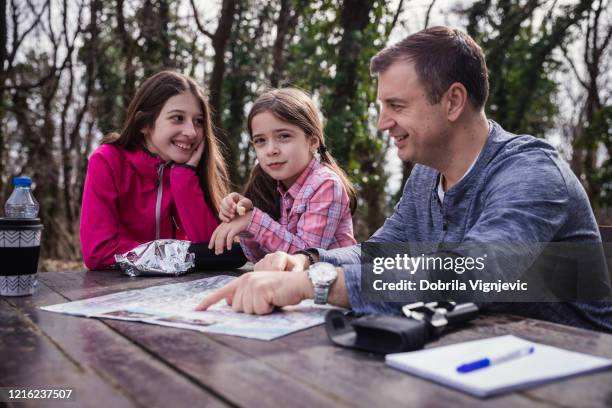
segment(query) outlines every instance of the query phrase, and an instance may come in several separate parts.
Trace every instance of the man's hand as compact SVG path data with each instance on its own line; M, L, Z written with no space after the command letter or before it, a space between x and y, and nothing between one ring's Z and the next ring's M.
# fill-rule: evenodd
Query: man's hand
M275 307L299 304L302 300L314 297L312 283L304 271L284 274L280 274L276 272L253 272L247 273L209 295L197 306L195 310L204 310L223 299L230 305L235 312L242 312L261 315L271 313Z
M291 255L281 251L278 251L273 253L268 254L262 259L254 265L254 270L257 271L265 270L270 271L305 271L310 265L307 257L303 254Z
M236 218L229 222L222 222L214 231L210 239L208 247L210 249L214 249L216 256L224 252L224 247L230 250L235 237L242 232L246 230L251 217L251 210L245 214Z

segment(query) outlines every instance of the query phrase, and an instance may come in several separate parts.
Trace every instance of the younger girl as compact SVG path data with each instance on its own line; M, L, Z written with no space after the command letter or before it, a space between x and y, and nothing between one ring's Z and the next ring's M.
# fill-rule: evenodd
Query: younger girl
M351 215L355 208L355 193L346 176L326 149L319 113L312 100L302 91L292 88L283 88L266 92L255 101L247 120L248 131L259 162L252 171L243 196L234 192L223 199L219 216L223 222L214 232L209 245L218 254L222 252L224 247L230 248L234 237L239 234L242 248L247 258L252 261L258 261L267 253L279 250L291 253L311 247L328 249L356 244L353 235Z
M216 216L222 199L227 193L227 172L211 125L210 110L203 90L189 77L173 71L162 71L152 76L142 84L131 102L120 134L112 133L104 138L101 145L90 157L83 195L80 234L84 263L90 269L110 268L115 262L114 255L125 252L145 242L163 238L187 239L198 242L208 242L218 223Z

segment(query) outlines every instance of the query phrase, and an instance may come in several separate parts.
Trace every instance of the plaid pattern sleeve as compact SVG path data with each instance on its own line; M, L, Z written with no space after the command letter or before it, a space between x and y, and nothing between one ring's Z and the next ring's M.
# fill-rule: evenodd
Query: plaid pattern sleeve
M281 216L282 223L274 220L266 213L256 208L253 211L253 216L246 230L266 252L281 251L292 253L309 247L324 248L355 244L352 235L352 223L348 200L348 196L339 180L332 177L314 177L307 179L294 201L291 211L286 220ZM344 230L346 223L350 224L350 233L342 235L341 243L336 237L338 230Z

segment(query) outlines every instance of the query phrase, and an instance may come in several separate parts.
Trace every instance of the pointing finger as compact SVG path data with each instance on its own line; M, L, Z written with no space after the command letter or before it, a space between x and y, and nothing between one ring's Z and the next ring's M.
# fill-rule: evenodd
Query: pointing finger
M203 299L201 303L196 306L195 310L200 311L207 310L211 306L216 303L225 298L233 298L235 292L239 284L239 279L235 279L230 283L212 293Z

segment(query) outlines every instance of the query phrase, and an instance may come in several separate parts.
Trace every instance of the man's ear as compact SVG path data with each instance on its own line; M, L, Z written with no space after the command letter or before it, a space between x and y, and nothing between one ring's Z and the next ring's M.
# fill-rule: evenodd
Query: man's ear
M466 89L464 85L455 81L449 88L444 95L445 105L447 117L449 121L454 122L460 117L462 113L465 109L468 102L468 94Z

